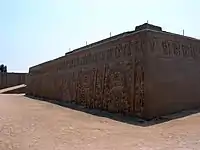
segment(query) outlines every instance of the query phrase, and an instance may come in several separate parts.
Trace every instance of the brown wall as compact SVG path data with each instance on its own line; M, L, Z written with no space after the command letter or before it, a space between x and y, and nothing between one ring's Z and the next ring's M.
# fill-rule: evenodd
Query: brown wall
M26 73L0 73L0 89L9 87L22 84L25 84L26 78Z
M116 39L100 45L77 52L75 52L55 60L30 68L30 73L28 79L28 90L27 94L39 97L63 101L74 101L74 102L85 106L89 108L98 108L112 112L119 112L134 115L138 112L138 115L142 115L144 95L143 91L144 87L143 83L144 77L144 70L142 56L143 58L143 52L145 48L145 32L138 32L140 33L131 34L122 38Z
M165 32L160 32L149 30L142 31L133 33L97 46L94 46L81 51L75 52L52 61L30 68L28 80L28 89L27 94L38 97L42 97L54 100L73 102L83 105L89 108L97 108L114 112L118 112L141 117L147 119L149 119L186 109L200 107L200 58L200 41L190 38Z
M145 81L145 99L146 105L145 110L146 116L150 117L150 118L171 113L176 112L181 110L194 108L200 106L200 66L200 41L194 39L173 34L149 31L148 34L148 49L145 60L146 60Z

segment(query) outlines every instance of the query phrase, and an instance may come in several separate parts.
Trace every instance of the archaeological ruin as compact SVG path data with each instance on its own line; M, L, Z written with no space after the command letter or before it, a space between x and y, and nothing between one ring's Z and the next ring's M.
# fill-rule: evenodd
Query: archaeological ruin
M59 58L34 66L30 68L27 83L27 95L43 98L50 100L59 101L63 103L75 103L89 108L93 108L127 115L140 117L145 119L149 119L176 112L183 110L200 107L200 44L200 40L184 36L163 31L161 27L155 26L146 23L136 27L134 31L123 33L103 40L74 50Z
M26 77L27 73L21 73L5 72L0 72L0 89L2 89L10 87L19 85L24 84L26 84Z

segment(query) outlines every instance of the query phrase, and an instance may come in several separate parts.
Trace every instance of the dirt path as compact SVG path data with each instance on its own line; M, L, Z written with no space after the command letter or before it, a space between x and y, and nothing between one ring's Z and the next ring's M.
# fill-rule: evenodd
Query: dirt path
M124 123L101 117L95 116L66 108L45 102L35 100L19 95L0 95L0 150L62 150L107 150L105 149L114 150L124 150L133 149L137 150L141 149L146 150L160 150L164 149L169 150L184 150L191 149L200 150L200 130L199 126L200 122L200 114L191 115L186 117L147 127L143 127Z

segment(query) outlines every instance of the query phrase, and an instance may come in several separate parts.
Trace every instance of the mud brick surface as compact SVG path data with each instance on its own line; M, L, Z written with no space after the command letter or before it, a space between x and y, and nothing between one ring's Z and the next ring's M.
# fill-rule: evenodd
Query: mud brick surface
M95 108L117 113L142 117L142 118L149 119L179 111L185 109L191 109L200 106L200 58L200 41L198 40L170 33L150 30L142 30L142 31L121 35L117 38L101 43L90 45L84 49L72 52L54 60L30 68L30 73L28 77L28 89L27 94L38 97L57 100L63 102L74 102L89 108Z

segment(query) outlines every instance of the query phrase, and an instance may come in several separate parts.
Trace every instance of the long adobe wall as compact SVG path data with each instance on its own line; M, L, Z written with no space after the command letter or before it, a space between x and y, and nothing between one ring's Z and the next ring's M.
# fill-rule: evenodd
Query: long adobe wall
M151 118L172 113L184 110L200 107L200 44L200 40L195 39L179 35L163 32L149 31L147 35L148 35L148 51L146 51L146 57L145 59L146 63L145 78L145 100L146 108L145 106L146 114L145 115Z
M65 102L74 102L78 104L83 105L89 108L96 108L113 112L117 112L149 119L188 109L192 109L200 106L200 58L200 41L195 39L165 32L149 30L143 30L141 31L132 33L110 41L90 47L85 47L83 51L81 49L49 62L32 67L30 70L28 81L28 94L33 96L46 98Z
M142 116L144 109L144 74L143 53L145 49L145 37L146 32L142 31L140 32L132 33L116 39L86 49L73 52L55 60L30 68L28 80L28 87L27 94L37 97L41 97L65 102L74 102L78 104L83 105L89 108L96 108L113 112L118 112L126 114Z
M0 89L6 88L9 87L18 85L23 84L27 83L26 82L26 75L28 74L24 73L0 73Z

